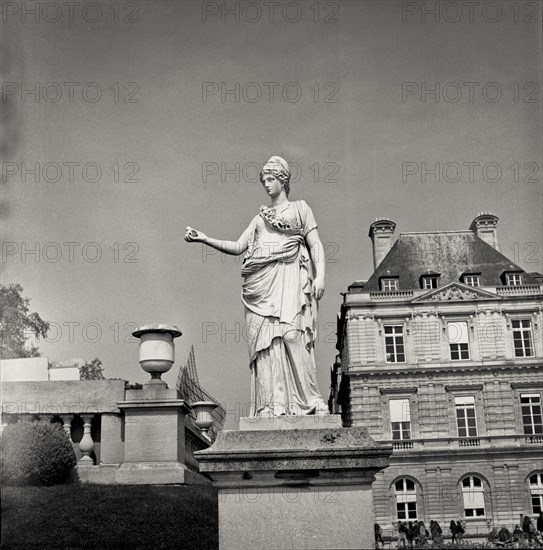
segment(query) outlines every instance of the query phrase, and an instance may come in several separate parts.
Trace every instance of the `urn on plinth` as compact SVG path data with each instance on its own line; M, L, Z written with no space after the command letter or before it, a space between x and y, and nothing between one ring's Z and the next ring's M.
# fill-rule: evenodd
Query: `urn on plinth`
M174 361L174 344L173 339L183 334L174 325L156 324L144 325L131 334L140 339L139 350L139 362L143 370L151 374L151 378L146 384L167 386L166 382L161 379L161 375L171 369Z
M209 429L213 424L213 420L212 413L214 409L218 407L218 404L212 401L199 401L191 404L192 409L196 412L196 419L194 422L195 424L208 439L211 439L208 433Z

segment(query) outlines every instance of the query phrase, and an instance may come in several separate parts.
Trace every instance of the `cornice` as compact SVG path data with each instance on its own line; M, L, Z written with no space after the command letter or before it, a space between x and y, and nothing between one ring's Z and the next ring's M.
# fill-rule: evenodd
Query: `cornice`
M521 457L526 460L531 454L536 458L541 456L541 446L534 445L530 447L520 447L516 446L506 447L475 447L439 449L435 448L423 450L406 450L394 449L390 459L390 467L408 463L420 463L421 460L434 462L440 459L450 458L451 455L462 456L471 461L480 460L487 460L491 457L495 457L499 459L506 457Z
M400 369L385 368L372 366L371 369L361 364L352 364L348 365L348 374L356 376L398 376L413 375L428 376L428 374L463 374L469 372L481 373L482 370L486 373L494 371L510 371L518 372L521 370L543 370L543 361L540 359L538 363L528 364L489 364L457 365L429 366L430 365L417 365Z

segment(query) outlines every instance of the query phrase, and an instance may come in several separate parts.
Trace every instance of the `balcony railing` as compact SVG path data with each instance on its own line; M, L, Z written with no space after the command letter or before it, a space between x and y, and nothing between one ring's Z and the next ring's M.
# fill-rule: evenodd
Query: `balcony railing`
M543 289L542 285L517 285L519 286L514 286L496 287L496 291L498 295L506 296L510 296L537 295L543 293Z
M527 436L526 435L525 440L527 444L543 444L543 435L533 435L531 436Z
M479 447L480 445L480 438L465 438L458 440L459 447Z
M392 445L394 450L395 449L412 449L413 447L413 441L409 440L393 440Z
M370 299L377 301L400 301L407 300L413 297L413 291L383 291L379 292L370 292Z

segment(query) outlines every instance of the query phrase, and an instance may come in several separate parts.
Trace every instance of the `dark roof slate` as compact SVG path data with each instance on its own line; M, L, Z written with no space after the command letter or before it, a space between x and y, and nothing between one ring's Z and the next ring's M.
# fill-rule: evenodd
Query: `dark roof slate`
M502 276L505 271L521 271L523 284L539 284L539 281L480 238L473 231L448 231L446 232L420 233L409 233L401 234L388 253L364 286L363 292L380 290L380 279L384 277L399 277L399 290L420 289L420 276L426 273L433 272L440 274L439 288L454 281L459 283L462 273L480 273L480 286L503 286Z

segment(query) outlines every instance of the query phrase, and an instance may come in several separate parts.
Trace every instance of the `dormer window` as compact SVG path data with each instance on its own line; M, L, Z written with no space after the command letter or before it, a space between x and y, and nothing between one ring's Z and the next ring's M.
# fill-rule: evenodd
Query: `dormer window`
M428 272L421 275L420 280L420 284L421 288L426 290L438 288L438 282L440 275L439 273L432 272Z
M462 282L465 284L469 286L478 287L480 286L480 274L478 273L464 273L461 278Z
M520 272L513 272L509 273L505 273L505 282L507 286L517 286L522 285L522 276Z
M397 277L389 277L385 278L381 278L380 282L382 291L397 291L399 288L399 281Z

